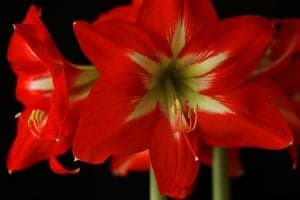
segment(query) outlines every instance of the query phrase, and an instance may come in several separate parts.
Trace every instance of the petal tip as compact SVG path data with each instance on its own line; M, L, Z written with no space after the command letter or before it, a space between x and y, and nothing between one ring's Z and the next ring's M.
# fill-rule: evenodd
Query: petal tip
M74 162L80 161L81 160L77 157L74 157Z

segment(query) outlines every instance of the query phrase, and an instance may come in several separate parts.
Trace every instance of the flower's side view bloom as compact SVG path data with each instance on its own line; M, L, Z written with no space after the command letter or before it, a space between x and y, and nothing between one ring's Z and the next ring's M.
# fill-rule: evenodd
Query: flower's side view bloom
M58 51L53 40L40 20L40 11L36 6L31 6L22 24L16 24L14 33L10 42L8 57L12 67L17 76L16 95L18 99L25 107L24 111L17 114L18 122L18 133L8 156L8 168L9 172L25 169L43 160L49 159L50 168L56 173L60 174L77 173L79 169L71 170L67 170L57 161L56 157L66 152L72 144L74 133L79 120L83 104L92 85L98 77L98 73L93 67L75 65L66 60ZM113 174L124 176L130 171L136 171L147 170L149 166L149 160L148 151L144 151L140 153L116 156L112 159L111 168ZM132 21L135 13L140 1L135 1L134 5L121 7L106 14L100 20L118 19L118 17ZM55 121L48 121L48 117L52 117Z
M100 73L101 77L94 85L87 99L74 142L73 149L74 155L83 161L94 163L102 163L110 156L138 152L148 149L159 188L161 193L176 198L184 198L191 192L201 161L201 143L222 147L256 147L274 149L281 149L290 145L292 136L289 125L263 89L254 82L249 83L247 80L259 62L265 50L272 40L274 30L272 24L262 18L255 16L244 16L219 21L209 0L168 0L164 1L152 0L144 0L140 6L136 22L124 22L117 20L101 21L91 24L79 21L74 24L74 31L84 52Z
M18 119L18 133L8 155L7 165L10 172L26 168L40 161L50 159L49 163L52 170L57 173L61 174L70 173L77 173L79 169L71 170L64 169L57 160L57 156L61 155L67 151L71 146L77 122L79 118L83 101L87 95L92 84L98 78L98 74L93 67L78 67L65 60L56 47L52 39L40 19L40 10L34 6L31 6L22 24L18 24L14 25L14 33L11 39L8 52L8 58L14 71L17 75L16 96L20 102L25 106L24 110L16 115Z

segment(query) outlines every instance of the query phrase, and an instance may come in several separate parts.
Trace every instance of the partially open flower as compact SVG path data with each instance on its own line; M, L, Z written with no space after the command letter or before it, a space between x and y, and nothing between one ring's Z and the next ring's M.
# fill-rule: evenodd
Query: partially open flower
M18 132L8 156L7 165L10 172L26 168L42 160L50 159L50 167L57 173L76 173L79 169L71 170L67 170L62 167L56 159L57 156L66 152L70 147L72 143L75 130L80 114L83 101L88 94L90 87L98 77L98 74L93 67L80 67L72 64L63 58L39 17L40 11L35 6L31 6L23 23L14 25L14 32L9 45L8 58L12 68L17 76L16 94L17 98L24 106L24 110L16 115L18 119Z

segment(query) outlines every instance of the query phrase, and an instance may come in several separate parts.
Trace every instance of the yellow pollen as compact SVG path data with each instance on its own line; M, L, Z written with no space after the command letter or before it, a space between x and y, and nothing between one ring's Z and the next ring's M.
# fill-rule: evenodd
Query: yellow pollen
M196 115L197 110L196 108L192 109L189 109L186 115L183 109L183 107L178 98L176 98L173 105L171 106L170 111L170 117L174 133L176 132L183 133L188 133L194 130L195 130L197 123L197 113Z
M34 109L31 113L27 121L27 126L30 130L33 135L39 138L43 128L45 125L47 120L47 116L45 112L41 110L37 109Z
M42 139L40 135L41 135L43 129L46 124L47 120L47 114L43 111L39 109L33 109L30 114L30 115L27 120L24 120L23 116L21 112L17 114L16 114L15 118L17 118L19 119L21 123L23 123L25 127L27 127L31 134L35 137L39 139ZM58 142L60 141L58 137L54 139L56 140L54 141Z

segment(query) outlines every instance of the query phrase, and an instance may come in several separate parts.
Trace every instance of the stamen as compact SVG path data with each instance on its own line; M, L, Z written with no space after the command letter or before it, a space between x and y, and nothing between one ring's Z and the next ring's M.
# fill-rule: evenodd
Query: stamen
M183 138L184 138L187 145L194 158L194 161L197 162L199 161L199 158L196 153L194 149L189 140L188 135L187 137L186 133L183 133Z
M188 112L189 126L190 131L195 130L197 123L198 118L197 115L197 109L196 106L193 110L193 112L191 112L191 110Z
M32 111L30 116L29 117L27 121L27 127L31 130L32 134L38 138L40 138L40 133L41 135L42 130L45 125L47 121L47 116L45 112L41 110L37 109L36 109Z
M35 137L39 139L42 139L40 135L41 135L42 130L44 127L47 121L47 116L45 112L41 110L37 109L34 109L30 114L29 119L28 117L27 122L23 117L21 112L20 112L15 115L15 118L18 118L23 125L28 128L31 134ZM58 137L54 139L56 142L60 142L60 140Z

